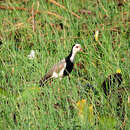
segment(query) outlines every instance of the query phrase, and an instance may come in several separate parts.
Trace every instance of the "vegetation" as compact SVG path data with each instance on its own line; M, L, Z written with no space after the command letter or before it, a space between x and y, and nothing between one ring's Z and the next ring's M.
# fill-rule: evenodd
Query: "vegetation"
M57 0L57 4L54 0L44 0L34 1L24 0L20 1L2 0L0 2L0 82L0 129L80 129L128 129L128 123L130 116L130 110L128 102L130 73L129 50L130 46L129 29L128 27L129 23L129 9L127 0L117 1L119 0L65 0ZM66 76L63 80L57 79L52 82L48 82L44 87L39 87L39 81L44 74L56 63L68 55L74 43L80 43L84 51L76 55L75 64L75 68L70 76L71 81ZM117 89L108 97L106 97L103 92L101 86L102 82L111 74L115 74L117 69L121 70L123 81L120 87L124 89ZM81 86L87 87L87 83L91 84L96 89L97 93L90 89L86 91ZM36 54L35 59L29 59L28 56L31 50L35 50ZM95 39L94 34L99 31L99 35ZM122 97L122 104L118 105L120 101L119 97Z

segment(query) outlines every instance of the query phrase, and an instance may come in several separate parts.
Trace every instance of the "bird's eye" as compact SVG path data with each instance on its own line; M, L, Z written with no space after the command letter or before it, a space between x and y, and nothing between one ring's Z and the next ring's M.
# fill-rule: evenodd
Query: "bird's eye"
M76 46L77 49L79 46Z

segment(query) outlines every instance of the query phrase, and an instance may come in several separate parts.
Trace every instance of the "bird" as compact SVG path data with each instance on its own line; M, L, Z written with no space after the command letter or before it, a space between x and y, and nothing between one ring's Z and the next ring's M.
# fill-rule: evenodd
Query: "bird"
M77 52L82 51L81 45L79 43L75 43L77 44L74 44L69 55L65 58L63 59L52 67L44 76L39 82L40 87L45 85L43 84L48 81L50 79L54 78L58 78L62 79L63 77L68 75L72 72L74 65L74 59Z

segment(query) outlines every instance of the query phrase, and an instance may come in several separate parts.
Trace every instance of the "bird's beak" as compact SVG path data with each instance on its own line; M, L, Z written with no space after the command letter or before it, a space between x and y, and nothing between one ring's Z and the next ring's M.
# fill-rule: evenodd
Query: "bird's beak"
M80 51L83 52L83 50L84 49L80 48Z

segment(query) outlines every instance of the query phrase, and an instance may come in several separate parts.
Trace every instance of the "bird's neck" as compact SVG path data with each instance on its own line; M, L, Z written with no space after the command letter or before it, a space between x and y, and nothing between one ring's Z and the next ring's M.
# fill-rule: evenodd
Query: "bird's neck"
M72 53L72 50L71 52L67 58L69 60L73 63L74 62L74 58L76 53Z

